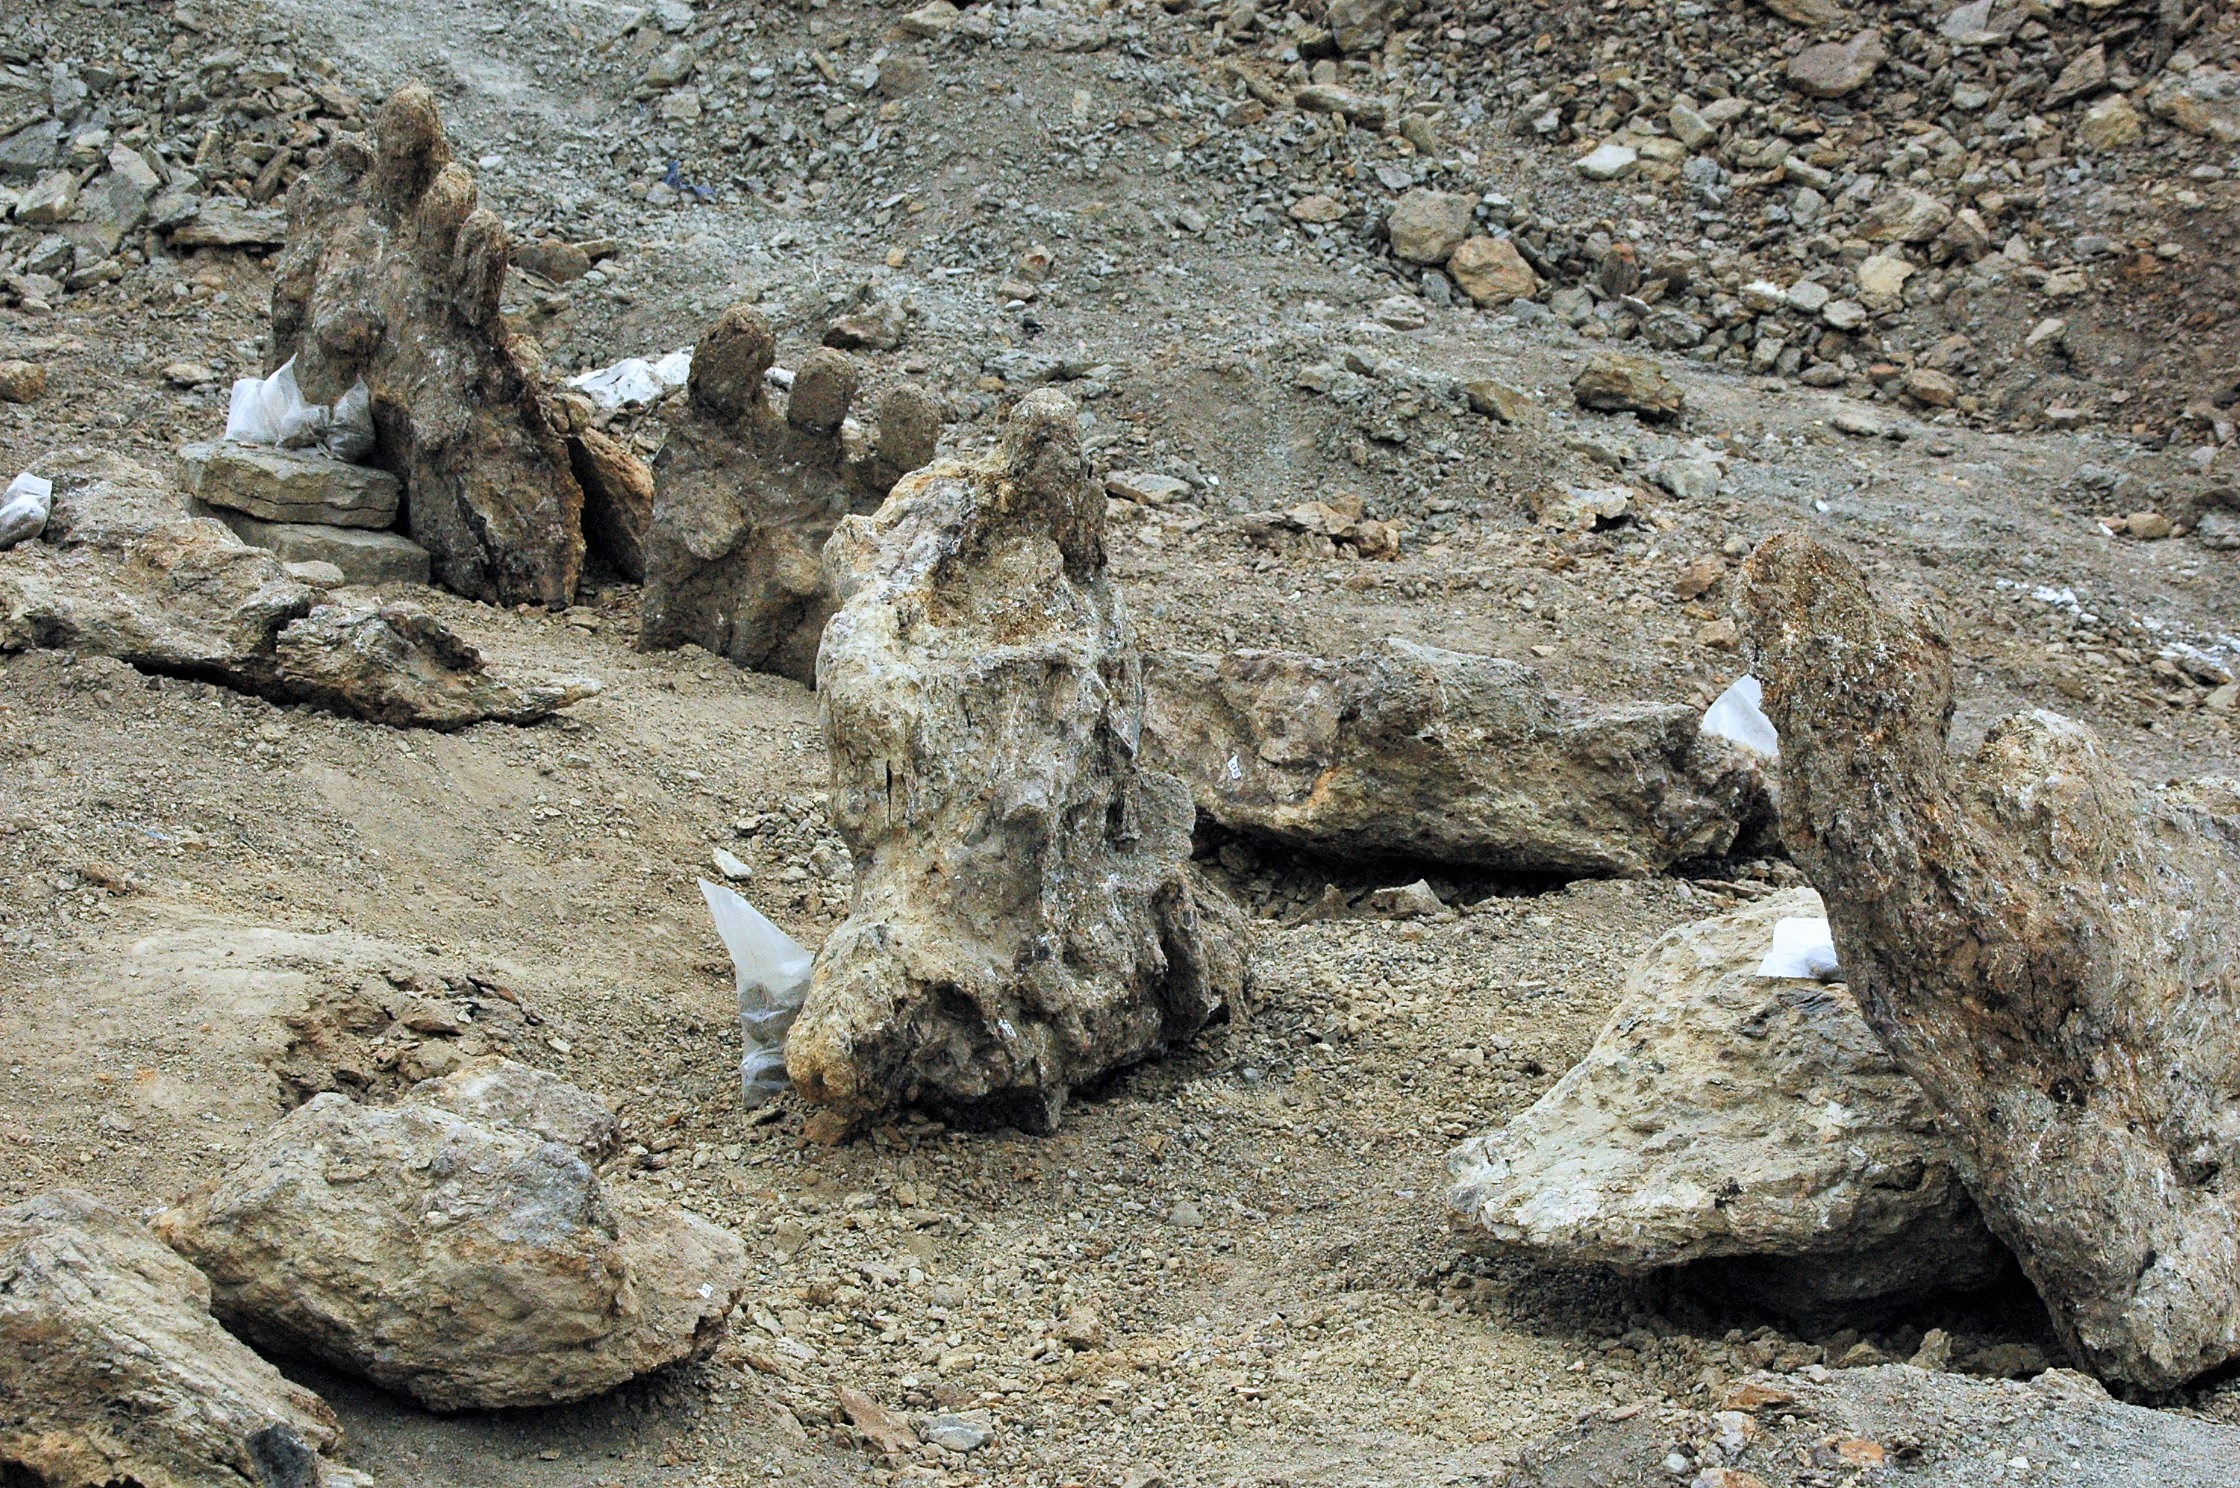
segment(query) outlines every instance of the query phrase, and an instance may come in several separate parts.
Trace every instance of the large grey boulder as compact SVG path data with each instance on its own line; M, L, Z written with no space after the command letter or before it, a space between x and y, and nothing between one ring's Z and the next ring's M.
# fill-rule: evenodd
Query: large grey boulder
M1632 970L1616 1007L1585 1058L1523 1114L1453 1154L1451 1208L1485 1241L1545 1263L1600 1264L1630 1273L1717 1260L1718 1280L1795 1313L1866 1301L1889 1302L1989 1281L2008 1264L1968 1195L1932 1104L1884 1051L1842 984L1757 975L1780 919L1820 917L1819 896L1802 888L1667 933Z
M1823 1488L1830 1484L1871 1484L1881 1488L1987 1488L1991 1484L2025 1483L2034 1488L2146 1488L2151 1485L2227 1488L2240 1479L2240 1428L2114 1401L2090 1376L2052 1369L2028 1381L1987 1380L1899 1365L1747 1377L1703 1409L1651 1404L1595 1414L1527 1446L1498 1488Z
M324 455L220 440L187 445L180 452L182 481L189 494L209 505L276 523L311 523L337 527L383 529L395 523L402 491L396 477L383 470L350 464Z
M943 462L904 479L875 516L843 520L825 554L841 607L826 630L817 676L832 773L832 815L855 860L855 901L816 957L812 984L787 1042L787 1069L802 1092L851 1119L906 1102L972 1119L1049 1130L1072 1087L1147 1057L1202 1027L1242 985L1241 928L1212 932L1187 874L1193 815L1186 787L1137 760L1144 694L1133 634L1106 564L1103 490L1084 463L1074 405L1046 390L1015 407L997 453L977 466Z
M1150 657L1144 750L1148 763L1188 780L1199 810L1223 828L1335 856L1418 858L1493 869L1628 874L1656 872L1685 859L1723 855L1760 834L1771 821L1771 802L1757 762L1743 750L1699 733L1697 712L1677 703L1592 706L1553 694L1536 671L1515 662L1390 639L1378 650L1339 660L1285 652L1240 651L1219 657L1167 652Z
M641 641L650 650L692 643L751 668L813 682L819 637L836 604L820 556L841 517L873 511L902 475L932 460L940 429L939 411L926 394L910 388L893 389L878 407L876 433L866 434L847 419L860 376L854 362L839 351L819 347L796 370L783 416L770 406L763 385L776 356L773 332L758 310L743 304L726 311L696 342L684 405L653 465L652 512L642 545L645 582Z
M365 1481L320 1456L339 1442L335 1417L318 1395L287 1380L215 1321L206 1278L135 1221L83 1193L63 1189L0 1209L0 1481L50 1488L337 1488Z
M1856 565L1800 535L1780 535L1761 545L1743 568L1741 605L1766 712L1780 734L1784 830L1793 856L1827 900L1837 950L1869 1024L1949 1121L1989 1225L2015 1251L2076 1357L2111 1380L2164 1390L2240 1356L2240 915L2240 784L2227 780L2159 790L2135 780L2083 725L2040 710L1994 724L1971 758L1949 753L1954 673L1948 641L1921 613L1878 596Z
M159 1219L162 1235L210 1276L216 1312L255 1343L324 1360L440 1410L549 1404L595 1395L645 1372L710 1352L743 1291L744 1246L729 1232L629 1189L604 1187L582 1154L517 1121L554 1105L552 1094L520 1087L493 1095L488 1070L443 1081L389 1109L358 1105L335 1093L314 1097L261 1137L235 1168ZM579 1114L564 1117L563 1135L588 1135Z

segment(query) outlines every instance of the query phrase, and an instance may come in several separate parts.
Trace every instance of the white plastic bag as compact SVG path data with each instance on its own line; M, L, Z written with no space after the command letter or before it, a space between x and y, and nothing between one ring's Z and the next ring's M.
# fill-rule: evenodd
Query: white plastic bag
M807 992L813 956L732 890L701 878L698 883L734 966L744 1047L741 1068L743 1102L750 1110L789 1087L784 1065L784 1041Z
M1702 733L1727 739L1770 759L1779 758L1778 732L1762 710L1762 686L1754 676L1745 674L1721 694L1706 712L1700 726Z
M268 377L237 379L232 388L225 439L239 443L297 448L317 441L330 418L326 407L306 403L296 382L293 357Z
M318 447L346 463L361 460L373 451L374 431L369 391L361 379L331 406L306 403L297 382L292 358L269 377L237 379L232 388L225 438L232 442L288 448Z
M1772 943L1756 972L1761 978L1835 980L1841 977L1829 921L1825 918L1790 917L1779 920L1775 925Z
M611 410L653 403L674 388L683 386L688 381L693 347L685 347L653 361L638 357L628 357L608 367L571 378L567 386L582 392L603 409Z
M361 379L332 404L325 433L325 443L328 453L338 460L351 463L361 462L373 452L375 441L375 428L372 415L369 389Z
M51 515L52 503L52 482L44 478L25 473L14 478L0 497L0 551L39 536Z

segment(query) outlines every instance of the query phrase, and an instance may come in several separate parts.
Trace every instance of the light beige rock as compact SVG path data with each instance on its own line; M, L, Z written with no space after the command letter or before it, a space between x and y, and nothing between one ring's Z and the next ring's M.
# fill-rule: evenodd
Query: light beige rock
M1244 651L1216 657L1170 652L1152 657L1144 737L1145 760L1186 780L1201 812L1227 829L1339 858L1400 857L1495 869L1640 874L1689 858L1720 855L1767 828L1770 809L1762 775L1744 752L1699 734L1695 709L1646 703L1599 710L1553 695L1537 672L1517 663L1392 639L1377 651L1335 661L1296 653Z
M1480 236L1466 239L1456 247L1445 265L1449 274L1474 303L1495 308L1519 299L1530 299L1539 293L1543 282L1511 241Z
M1631 412L1651 422L1666 422L1677 418L1685 408L1685 393L1648 359L1611 351L1591 358L1573 381L1573 398L1579 407L1602 412Z
M855 861L852 910L819 950L805 1004L787 1040L787 1067L799 1090L848 1120L907 1103L968 1120L1050 1130L1071 1088L1159 1052L1198 1030L1243 988L1244 922L1208 925L1218 901L1202 897L1186 872L1194 817L1186 786L1139 763L1144 691L1131 628L1105 561L1105 494L1083 459L1075 406L1047 389L1015 406L996 454L977 466L943 462L904 478L875 516L844 519L825 554L841 606L826 631L816 671L832 777L831 814Z
M83 1193L63 1189L0 1209L0 1478L44 1488L322 1488L364 1482L321 1456L340 1439L334 1416L319 1396L287 1379L214 1321L207 1280L135 1221Z
M504 1119L516 1113L507 1102L475 1101L453 1087L444 1098L478 1107L483 1120L411 1098L392 1108L363 1107L335 1094L317 1095L257 1140L240 1164L158 1220L163 1237L210 1276L215 1310L245 1336L270 1347L310 1355L442 1410L554 1404L597 1394L653 1369L709 1352L743 1291L744 1247L731 1233L626 1188L608 1192L579 1153Z
M2144 131L2144 120L2128 98L2120 94L2098 101L2087 109L2077 125L2077 139L2087 149L2103 152L2122 148L2138 142Z
M2165 72L2146 93L2147 108L2157 117L2190 134L2206 137L2222 144L2240 144L2240 72L2200 66L2187 75Z
M1973 1205L1929 1099L1889 1058L1842 984L1757 976L1780 919L1822 917L1818 895L1800 888L1668 933L1630 970L1618 1003L1585 1058L1525 1112L1453 1154L1450 1206L1484 1242L1546 1263L1606 1265L1628 1273L1713 1261L1708 1278L1784 1310L1808 1313L1865 1300L1887 1302L1991 1281L2009 1262Z
M1387 230L1395 256L1407 262L1424 265L1443 264L1468 235L1477 199L1471 196L1420 188L1402 194L1387 217Z

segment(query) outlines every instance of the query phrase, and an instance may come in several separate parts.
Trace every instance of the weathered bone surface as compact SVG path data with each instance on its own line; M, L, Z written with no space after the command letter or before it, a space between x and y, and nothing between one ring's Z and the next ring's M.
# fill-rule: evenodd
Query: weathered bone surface
M1827 899L1837 950L1869 1023L1950 1120L1973 1165L1976 1195L1991 1226L2016 1253L2078 1357L2107 1378L2149 1388L2168 1388L2240 1355L2240 918L2240 787L2221 781L2160 793L2135 782L2082 726L2046 711L2016 715L1996 725L1970 760L1948 754L1953 691L1950 649L1939 631L1912 610L1880 603L1855 565L1805 538L1786 534L1764 543L1745 566L1742 605L1767 712L1781 734L1784 829L1793 855Z
M416 84L398 89L378 113L374 140L342 134L288 192L288 245L275 268L271 365L293 358L307 400L328 403L362 379L370 390L378 438L374 461L404 480L409 533L431 553L439 584L484 600L561 606L573 599L584 555L583 498L563 438L567 422L546 386L533 346L510 335L498 310L511 245L499 217L478 205L473 174L454 158L430 91Z
M1200 810L1225 828L1336 856L1418 857L1492 869L1629 874L1659 871L1677 861L1723 854L1766 830L1772 815L1766 782L1753 758L1723 741L1701 736L1696 712L1681 705L1633 704L1591 709L1553 694L1536 671L1519 663L1391 639L1380 650L1334 661L1296 653L1243 651L1215 657L1172 652L1149 659L1145 754L1153 765L1188 780Z
M1862 1301L1888 1302L1992 1280L2007 1260L1974 1208L1927 1096L1891 1061L1842 985L1756 975L1779 919L1821 915L1817 894L1800 888L1670 932L1633 968L1618 1004L1586 1057L1526 1112L1454 1153L1452 1208L1495 1245L1545 1262L1606 1264L1627 1273L1717 1259L1716 1281L1788 1311L1808 1313Z
M61 1488L108 1488L127 1483L149 1488L334 1488L365 1481L320 1456L339 1441L335 1418L321 1398L286 1378L216 1323L205 1278L135 1221L83 1193L63 1189L0 1209L0 1480Z
M797 369L783 417L768 405L763 382L775 358L774 336L759 310L741 304L727 311L696 343L684 409L654 463L655 505L645 541L642 643L650 649L694 643L748 667L812 682L818 641L835 603L820 560L824 544L843 515L872 511L901 475L932 460L940 429L939 407L913 387L892 390L879 402L875 434L866 436L846 419L859 380L855 364L842 352L819 347Z
M418 1091L393 1108L362 1107L335 1093L316 1096L261 1137L236 1168L158 1220L163 1236L209 1275L218 1314L256 1343L325 1360L441 1410L550 1404L590 1396L653 1369L709 1352L743 1291L744 1247L730 1232L626 1189L606 1191L581 1154L496 1114L481 1119L420 1101ZM451 1106L517 1104L522 1097L440 1084L428 1093ZM556 1110L550 1094L531 1091L523 1115ZM595 1127L571 1118L572 1129L595 1137Z
M1129 624L1105 562L1103 493L1084 465L1073 405L1045 390L1016 406L997 454L978 466L944 462L905 478L875 516L844 520L825 554L842 606L827 629L817 674L833 771L832 812L857 864L853 912L826 940L787 1048L789 1073L808 1096L853 1116L904 1103L1046 1131L1071 1088L1157 1052L1200 1027L1242 989L1242 925L1214 934L1185 871L1194 816L1183 784L1138 762L1143 682Z
M148 471L116 456L74 451L54 457L57 509L43 540L0 553L0 652L41 647L114 657L144 671L204 679L275 700L311 702L392 725L452 729L483 721L527 723L598 692L596 682L572 678L519 688L489 673L479 652L418 606L396 601L372 610L323 602L319 591L295 579L272 553L245 545L219 522L187 517L176 495Z

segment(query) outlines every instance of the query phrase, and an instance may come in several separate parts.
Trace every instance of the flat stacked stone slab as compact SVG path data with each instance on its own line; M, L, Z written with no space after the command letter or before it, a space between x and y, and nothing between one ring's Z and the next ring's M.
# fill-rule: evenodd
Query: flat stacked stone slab
M182 480L188 492L206 505L246 514L270 523L304 523L353 528L386 529L396 523L401 497L400 483L389 472L295 451L222 440L188 445L180 453Z
M432 580L429 551L397 532L301 523L269 522L240 512L209 508L207 514L220 520L246 544L269 550L285 563L328 562L341 570L346 584L366 587L399 584L427 585Z

